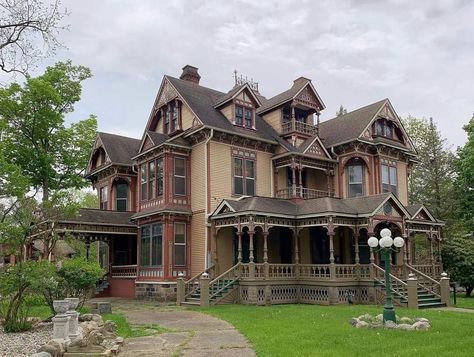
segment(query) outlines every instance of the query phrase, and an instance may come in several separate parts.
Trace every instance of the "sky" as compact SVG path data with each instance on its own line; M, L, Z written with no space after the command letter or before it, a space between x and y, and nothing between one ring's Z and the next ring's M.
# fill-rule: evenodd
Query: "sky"
M99 130L140 138L164 74L180 77L182 67L187 64L198 66L202 85L226 92L232 88L234 70L259 82L260 92L268 98L291 87L293 80L301 76L310 78L326 106L320 120L331 119L341 104L350 111L388 97L399 116L433 117L440 131L454 147L462 145L466 139L462 126L469 121L474 112L474 1L449 0L335 1L295 1L251 0L227 1L63 0L63 4L71 14L62 21L69 26L69 30L60 33L59 38L67 48L58 51L55 56L38 64L38 74L49 64L59 59L71 59L73 63L88 66L95 75L84 83L82 99L68 119L74 121L97 114Z

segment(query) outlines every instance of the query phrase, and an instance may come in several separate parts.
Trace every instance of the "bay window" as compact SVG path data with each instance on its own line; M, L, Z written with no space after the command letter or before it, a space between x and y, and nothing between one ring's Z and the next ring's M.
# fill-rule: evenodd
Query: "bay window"
M183 158L175 158L174 161L174 194L177 195L186 195L186 160Z
M142 164L140 169L141 189L141 198L142 200L146 200L148 196L147 195L148 192L147 187L148 177L147 168L147 164Z
M155 178L156 180L156 174L155 161L151 161L149 164L149 175L148 194L148 199L152 199L156 198L156 183Z
M160 158L156 160L156 172L157 188L157 192L158 196L162 196L164 192L163 183L164 182L163 177L164 179L163 172L163 160L164 159Z
M174 226L174 266L186 266L186 223L175 223Z
M162 224L154 224L141 227L141 231L140 262L141 266L161 266L163 258L163 243L162 228Z

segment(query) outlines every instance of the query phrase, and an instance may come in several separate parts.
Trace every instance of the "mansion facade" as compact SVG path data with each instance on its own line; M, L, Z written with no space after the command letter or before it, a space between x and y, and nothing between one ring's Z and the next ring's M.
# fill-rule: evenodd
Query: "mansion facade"
M419 306L437 306L441 303L438 282L441 271L439 248L442 224L421 204L408 202L408 178L418 154L390 102L387 98L329 120L320 121L320 113L326 108L311 80L303 77L297 78L289 89L270 98L261 95L257 84L236 76L233 89L223 92L202 86L197 68L187 65L179 78L164 76L142 137L137 139L99 132L92 150L86 176L97 191L100 205L97 210L83 209L75 219L58 223L64 232L71 232L87 242L100 241L99 258L108 273L100 292L101 296L176 299L177 279L183 282L178 293L178 303L196 303L202 300L199 279L209 276L209 303L239 302L253 304L300 302L330 304L353 300L360 303L381 301L383 293L383 259L368 248L367 239L386 227L407 242L401 252L391 257L396 299L399 304L407 304L406 285L408 274L415 274L426 293L419 297ZM417 251L416 239L422 239L428 253Z

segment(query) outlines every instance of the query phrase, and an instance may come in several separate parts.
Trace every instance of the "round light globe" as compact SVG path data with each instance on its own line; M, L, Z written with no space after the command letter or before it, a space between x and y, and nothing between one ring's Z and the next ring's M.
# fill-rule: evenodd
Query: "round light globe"
M380 231L380 235L382 238L385 237L390 237L391 235L391 231L387 228L385 228Z
M375 237L371 237L369 238L367 244L368 242L369 247L374 248L378 246L379 242L377 238Z
M386 236L381 239L380 244L382 247L387 248L391 247L393 243L393 239L391 237L387 236Z
M396 237L393 242L394 246L398 248L399 248L403 247L404 243L404 239L401 237Z

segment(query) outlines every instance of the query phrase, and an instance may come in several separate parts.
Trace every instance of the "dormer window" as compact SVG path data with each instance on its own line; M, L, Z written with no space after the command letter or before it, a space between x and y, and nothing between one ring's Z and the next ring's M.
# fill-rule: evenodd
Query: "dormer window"
M235 125L243 126L243 127L251 129L254 127L253 122L253 108L244 107L236 104L235 109Z
M380 119L376 121L375 126L375 134L378 136L382 136L390 139L394 139L393 132L394 134L394 125L391 121L384 119Z
M163 108L164 110L163 133L167 134L171 134L176 131L181 129L181 125L180 121L181 119L180 106L178 101L172 101Z

